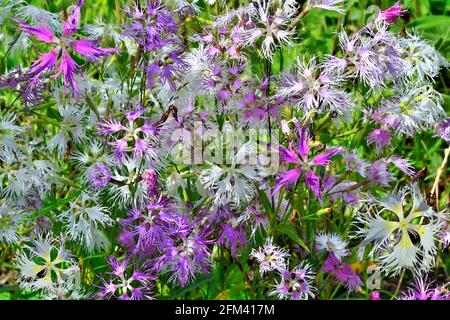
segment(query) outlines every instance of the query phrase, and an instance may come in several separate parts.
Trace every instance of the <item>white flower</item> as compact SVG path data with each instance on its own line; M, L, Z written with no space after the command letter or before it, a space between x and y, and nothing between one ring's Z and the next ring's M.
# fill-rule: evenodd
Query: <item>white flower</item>
M257 250L253 249L250 255L256 259L259 264L259 272L263 275L267 272L275 270L283 270L286 266L286 260L290 255L286 249L278 247L278 246L273 244L273 238L268 238L265 244Z
M256 25L256 27L251 29L245 30L241 36L247 45L254 45L259 39L263 38L261 48L264 58L272 60L273 51L281 44L292 46L293 44L292 40L294 33L293 31L288 29L289 20L290 20L289 14L293 14L292 10L286 13L281 10L277 10L275 14L272 13L274 1L272 0L257 0L253 2L254 10L248 11Z
M357 235L364 238L360 245L359 253L361 257L365 247L372 242L373 247L369 254L380 266L383 272L387 274L396 274L403 268L408 268L415 272L428 271L434 263L434 256L436 252L436 241L443 226L443 212L435 213L432 208L428 206L426 201L421 194L416 184L388 194L383 201L370 196L358 211L356 217Z
M94 24L85 24L82 29L93 38L101 38L108 37L112 38L116 47L128 37L122 34L120 26L111 24L104 23L101 19Z
M50 12L46 10L30 5L23 5L18 8L15 12L15 17L21 20L32 21L33 24L42 23L44 21L54 30L59 30L62 26L62 22L58 14ZM16 3L21 3L21 1L17 1ZM23 4L27 4L24 1Z
M0 122L0 159L3 159L7 157L12 157L19 151L17 143L18 136L24 129L23 127L15 125L16 119L17 121L17 116L12 114L6 114L1 117Z
M25 245L24 250L16 257L15 263L19 270L18 284L23 288L29 290L51 289L54 284L66 280L72 273L73 268L77 267L75 261L69 253L64 247L64 244L53 239L49 236L45 237L39 236L37 239L31 240L31 245Z
M141 167L141 162L144 159L138 160L128 157L123 162L123 164L114 168L114 171L112 183L107 184L111 193L112 199L115 203L119 203L128 205L132 204L137 207L141 207L144 203L144 201L147 197L147 186L141 178L141 175L147 167L144 163ZM134 197L130 188L133 186Z
M315 237L316 245L318 250L325 250L334 254L337 259L341 260L345 257L349 255L349 250L347 249L348 243L347 241L343 240L341 236L337 234L333 233L327 233L321 232Z
M94 140L90 140L87 144L83 146L85 150L74 152L71 158L82 171L82 178L85 179L89 176L90 171L98 164L104 164L109 165L113 163L113 156L107 153L101 142Z
M17 198L25 195L28 191L30 187L30 177L27 170L21 166L21 164L9 157L2 161L0 168L0 194L7 198Z
M399 94L389 99L384 101L378 111L386 115L384 123L399 133L404 135L413 136L417 133L433 127L439 120L445 116L445 112L442 107L443 99L440 93L427 84L426 86L407 88L403 89Z
M3 202L0 206L0 242L13 243L18 242L19 238L17 231L20 222L21 216L18 212L17 209Z
M60 156L67 150L69 141L72 140L77 143L81 141L85 134L85 129L83 121L84 117L83 111L77 110L73 107L68 106L64 108L60 108L60 113L62 117L62 120L59 125L59 130L57 134L48 142L48 147L51 149L56 149L56 150Z
M187 185L186 179L183 179L181 174L176 171L177 170L172 170L169 176L167 176L166 181L166 188L168 193L171 197L175 198L179 197L178 189L180 188L184 189L188 186Z
M346 1L342 0L309 0L308 3L308 8L317 8L326 10L335 11L341 14L345 14L345 9L341 6Z
M277 94L278 97L289 98L294 99L306 111L317 110L321 112L330 110L342 115L348 114L351 109L351 103L349 94L342 90L340 86L343 80L340 76L328 74L321 71L316 62L316 57L312 57L307 63L305 59L301 60L297 58L295 64L295 69L293 73L285 72L281 75L280 87Z
M202 170L199 174L199 179L203 186L214 193L214 205L221 205L228 204L238 207L251 200L255 194L255 189L254 184L260 180L256 167L250 164L242 164L245 157L254 155L256 150L254 144L250 142L244 144L232 158L230 165L222 165L210 164L210 168ZM230 146L229 151L234 150Z
M255 205L249 204L248 208L240 215L238 217L230 219L230 222L234 229L243 224L248 225L251 229L251 233L250 238L254 238L257 230L259 229L260 231L264 230L267 231L269 227L269 221L268 217L259 201L255 202L257 203Z
M406 70L409 77L413 82L415 78L420 81L431 80L438 75L441 68L450 66L445 58L431 45L426 40L422 39L416 35L408 34L407 37L399 39L399 43L403 50L403 59L410 65Z
M109 216L109 213L107 209L98 204L98 199L96 195L91 195L83 192L78 199L70 203L69 209L61 213L59 217L64 223L67 229L67 235L69 239L85 245L88 251L93 251L97 249L105 249L109 244L108 240L99 228L111 225L113 221Z
M63 280L61 279L43 292L41 299L44 300L79 300L88 298L88 296L83 292L81 288L80 277L80 268L77 266L73 266L66 270L67 274L67 278Z

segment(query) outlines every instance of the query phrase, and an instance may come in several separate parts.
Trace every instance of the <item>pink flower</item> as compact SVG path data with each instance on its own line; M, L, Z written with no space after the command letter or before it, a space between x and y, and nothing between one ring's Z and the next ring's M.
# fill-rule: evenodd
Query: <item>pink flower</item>
M75 95L79 96L81 92L79 87L76 82L75 75L79 73L79 67L72 57L69 53L71 49L87 60L95 62L101 57L107 56L118 49L108 48L98 48L98 41L92 40L85 38L77 40L71 37L80 27L80 10L85 0L79 0L77 5L72 7L71 11L66 21L64 22L61 36L57 37L52 31L48 25L36 26L31 26L23 21L16 21L19 26L18 30L25 32L30 35L35 36L39 40L51 44L57 45L48 52L32 63L28 73L33 77L32 86L43 77L46 71L51 72L56 68L54 75L55 79L62 75L63 82L66 87L71 87Z
M276 192L284 186L288 186L297 182L300 177L304 174L305 181L311 191L313 191L318 199L321 200L321 196L320 177L313 172L313 167L318 166L326 167L329 163L332 157L343 152L341 148L337 147L326 150L309 159L309 155L311 148L309 144L311 139L308 129L297 126L297 131L299 135L299 142L295 148L292 142L287 149L281 145L279 152L281 157L281 161L287 164L289 163L297 165L297 168L287 170L281 173L276 183L275 192Z
M403 10L403 9L399 2L396 2L394 5L380 13L381 17L385 20L386 24L390 25L394 24L394 21L398 18L402 16L408 10Z

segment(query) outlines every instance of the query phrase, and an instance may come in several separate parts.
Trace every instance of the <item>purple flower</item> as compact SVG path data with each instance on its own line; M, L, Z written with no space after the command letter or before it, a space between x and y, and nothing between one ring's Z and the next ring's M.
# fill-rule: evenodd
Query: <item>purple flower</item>
M320 192L320 177L313 172L313 167L318 166L326 167L332 157L343 152L342 148L336 147L330 149L316 155L310 159L309 155L311 148L309 144L311 138L307 127L302 128L297 124L297 131L299 135L299 141L296 147L292 142L291 142L288 148L281 146L279 152L281 157L281 161L287 164L294 164L299 167L282 172L277 179L275 191L276 192L284 186L288 187L288 186L297 182L300 177L304 174L305 181L311 191L313 191L318 199L322 199Z
M346 167L346 171L349 171L358 173L365 178L366 174L366 170L368 165L367 162L357 156L356 153L350 153L348 154L344 154L343 157Z
M178 25L175 19L176 12L170 11L162 1L158 0L147 0L146 6L141 6L140 2L135 2L135 7L126 7L125 11L129 17L130 23L124 26L124 33L134 39L140 46L143 50L153 53L152 60L147 62L147 65L144 70L147 74L147 85L151 90L158 79L162 84L167 83L175 92L176 88L175 79L177 74L188 69L188 64L182 59L183 48L182 41L177 37Z
M293 271L285 270L279 271L281 276L281 280L276 284L275 289L270 293L273 295L277 295L279 299L306 300L310 297L314 298L314 293L312 292L316 289L312 286L312 282L314 277L311 267L308 263L304 263L291 270Z
M108 144L112 145L115 149L114 154L116 160L120 162L124 161L129 151L133 151L134 158L141 158L145 156L151 158L155 158L154 146L151 144L155 141L158 130L155 125L151 124L143 115L145 111L142 109L137 109L126 112L125 116L128 122L126 125L115 119L105 120L99 123L98 133L105 136L110 136L116 139Z
M441 233L440 237L441 243L442 241L443 247L444 249L448 247L450 244L450 229L448 224L447 226L443 232Z
M383 186L388 186L389 184L393 179L392 175L388 167L387 162L385 159L381 159L374 162L369 166L368 170L367 177L370 182L371 185L379 184Z
M348 264L340 260L331 252L326 259L322 267L322 270L331 274L336 277L337 280L344 283L348 290L355 290L361 286L362 282L360 278L351 268Z
M158 180L158 176L155 170L151 169L145 169L141 176L144 182L147 187L147 192L149 197L156 197L158 193L158 187L159 189Z
M450 300L450 296L449 292L445 287L441 287L431 288L433 282L429 280L426 274L423 278L419 277L415 279L413 286L410 287L397 299L402 300Z
M120 220L120 224L123 228L121 238L125 244L129 246L132 253L136 255L151 255L161 247L168 238L169 223L173 220L176 213L174 206L168 199L161 195L157 198L148 202L142 210L134 209L128 210L128 217Z
M163 47L173 41L172 35L177 32L178 28L175 18L175 13L168 10L165 5L159 0L147 0L146 5L144 7L137 1L134 2L136 6L132 7L126 7L124 11L125 11L130 19L130 24L124 25L125 34L129 35L147 51L153 51Z
M340 176L334 175L325 175L322 187L322 191L326 193L329 201L335 201L338 199L342 199L346 202L351 205L357 205L361 197L360 190L356 189L349 191L344 191L357 184L357 182L344 180L345 181L338 182L338 179L340 179Z
M410 177L414 175L415 173L414 167L410 164L409 159L405 159L395 155L391 155L387 160L389 163L393 163L398 169Z
M80 28L80 11L83 4L84 0L79 0L78 5L73 7L68 19L64 22L62 33L59 37L55 35L48 25L44 24L40 26L31 26L23 21L17 21L20 30L30 35L34 35L37 39L46 43L57 45L34 62L33 62L29 69L29 74L33 79L32 86L37 83L47 70L51 72L55 67L57 71L54 75L55 78L62 76L64 84L71 87L76 95L80 95L80 89L75 80L75 75L79 73L77 64L69 53L69 50L72 50L88 60L95 62L100 58L107 56L119 49L107 48L98 48L98 41L85 38L77 40L72 38L73 34Z
M225 243L231 246L231 254L236 257L238 247L242 247L246 245L247 244L247 240L241 227L238 227L238 229L233 228L232 226L226 223L222 225L222 235L217 241L217 243L223 244Z
M36 83L32 86L30 85L33 79L29 74L24 74L21 68L16 68L4 76L0 77L0 88L8 87L13 90L20 94L24 101L25 107L34 106L39 104L43 101L43 97L42 93L47 87L41 82Z
M379 154L381 153L382 149L391 145L391 141L392 139L390 131L380 128L379 129L375 129L368 135L367 142L368 145L373 144L375 144L376 149L376 153Z
M243 95L241 105L241 109L237 111L243 111L243 118L245 122L257 124L255 125L258 126L262 123L265 123L270 116L277 119L279 110L283 103L284 99L266 95L266 91L261 89L265 84L266 80L259 86L259 91L252 88L252 84L247 83L247 91Z
M89 175L88 177L90 182L91 182L95 189L101 189L105 187L108 184L111 179L111 173L107 166L103 164L97 164L89 171Z
M115 257L112 256L107 259L112 271L107 273L109 276L107 280L105 278L101 278L102 284L97 294L100 298L105 299L136 300L152 299L151 294L151 290L152 286L150 281L157 279L155 277L148 274L148 272L135 269L133 271L129 271L129 260L127 259L120 261Z
M214 93L217 100L224 104L236 94L236 93L241 91L242 83L241 78L244 70L244 66L240 64L225 64L221 60L210 62L208 68L210 72L203 75L202 80L203 90L215 92Z
M436 125L436 127L438 131L437 136L444 140L448 143L450 143L450 117L446 117L448 118L445 118L440 122Z
M398 18L402 16L408 10L403 10L403 8L398 1L394 5L380 13L381 18L386 22L386 24L390 25L394 24L394 21Z
M176 283L183 287L199 273L207 273L211 267L211 249L208 247L215 242L209 239L211 235L212 231L208 226L199 226L197 221L191 221L187 215L181 215L176 217L169 227L167 231L168 238L160 247L162 251L162 255L156 259L155 269L161 272L170 274L169 281Z

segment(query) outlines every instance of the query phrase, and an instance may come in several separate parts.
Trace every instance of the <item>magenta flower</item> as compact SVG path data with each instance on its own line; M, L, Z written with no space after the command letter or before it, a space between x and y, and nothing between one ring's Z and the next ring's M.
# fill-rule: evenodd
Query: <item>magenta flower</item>
M387 9L381 12L380 15L388 25L392 25L396 19L402 16L408 10L403 10L403 8L398 1L394 5Z
M343 149L336 147L325 151L316 155L310 159L309 154L311 149L310 144L311 137L307 128L302 128L297 124L297 131L300 137L299 143L295 147L292 142L291 142L288 148L281 146L279 152L281 157L281 161L287 164L295 164L297 167L293 169L286 170L280 174L276 184L275 192L279 191L283 186L287 187L292 184L296 183L303 174L306 183L312 192L313 191L319 200L322 200L320 182L320 177L312 169L317 166L326 167L329 163L332 157L343 152Z
M326 259L322 268L323 271L328 272L335 276L337 280L341 282L350 290L355 290L361 286L362 282L359 276L352 270L348 264L340 260L331 252Z
M381 296L379 292L378 291L374 291L370 293L370 300L376 301L377 300L381 300Z
M75 75L79 74L79 66L72 57L70 53L77 53L84 58L92 62L97 62L99 58L107 56L118 49L108 48L98 48L99 41L86 38L78 39L74 39L73 36L80 27L80 10L85 0L79 0L77 5L73 7L67 19L64 23L62 33L57 37L45 22L40 26L31 26L23 21L17 21L20 27L18 29L30 35L36 36L37 40L57 46L45 53L30 66L29 73L32 78L33 76L32 86L37 83L46 71L53 72L55 79L62 76L63 82L66 87L71 87L76 96L80 95L80 89L75 79Z

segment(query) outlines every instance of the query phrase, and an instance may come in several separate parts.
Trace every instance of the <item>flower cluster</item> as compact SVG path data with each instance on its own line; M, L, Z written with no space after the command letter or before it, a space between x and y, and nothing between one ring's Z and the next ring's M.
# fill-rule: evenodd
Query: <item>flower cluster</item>
M399 2L386 6L365 22L363 8L358 9L361 20L343 18L349 4L342 0L251 0L234 1L134 0L121 7L119 2L96 22L90 21L108 2L74 0L69 8L57 8L61 1L44 7L61 13L48 11L20 1L0 1L0 91L0 283L16 281L21 291L39 299L151 299L272 298L296 300L346 298L380 300L391 286L399 289L389 297L408 300L449 299L448 284L437 284L443 276L441 265L449 262L450 216L445 204L448 199L446 163L450 155L450 119L446 114L448 80L442 70L450 65L432 42L412 31L405 16L411 11ZM2 268L10 269L15 278L2 280ZM414 285L398 294L402 280ZM438 276L434 282L427 277L431 271ZM339 30L328 30L328 21Z

